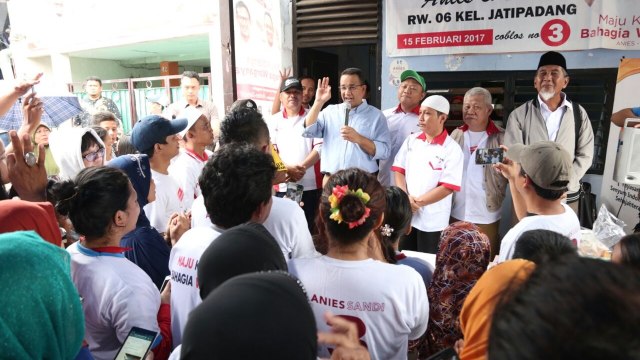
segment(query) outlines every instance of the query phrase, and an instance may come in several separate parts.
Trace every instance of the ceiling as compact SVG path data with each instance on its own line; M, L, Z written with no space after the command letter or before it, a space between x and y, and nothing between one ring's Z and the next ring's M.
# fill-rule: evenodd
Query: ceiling
M183 37L116 46L71 52L67 55L74 57L114 60L130 65L157 63L161 61L178 61L184 65L210 66L209 36L206 34Z

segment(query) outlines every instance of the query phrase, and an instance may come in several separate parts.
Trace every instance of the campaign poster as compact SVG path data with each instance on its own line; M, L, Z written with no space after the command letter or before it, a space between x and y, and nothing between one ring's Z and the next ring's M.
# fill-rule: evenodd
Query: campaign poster
M640 50L640 0L536 0L385 0L386 21L385 26L387 55L392 57L473 53L508 53L555 50L560 51L602 48L625 50Z

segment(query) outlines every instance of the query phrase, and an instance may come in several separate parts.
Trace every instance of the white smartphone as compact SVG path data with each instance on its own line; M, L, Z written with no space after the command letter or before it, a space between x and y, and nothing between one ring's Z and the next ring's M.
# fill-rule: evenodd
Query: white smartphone
M167 275L163 281L163 282L160 289L160 293L162 293L165 288L170 280L171 280L171 275Z
M115 360L144 360L149 352L154 341L158 334L157 332L152 331L136 327L132 327L125 341L115 357Z

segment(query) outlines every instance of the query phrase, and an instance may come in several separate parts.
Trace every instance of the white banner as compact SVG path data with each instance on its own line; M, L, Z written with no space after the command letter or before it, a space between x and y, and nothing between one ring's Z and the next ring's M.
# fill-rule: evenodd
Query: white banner
M523 52L557 50L578 50L600 48L627 50L640 50L640 0L536 0L386 0L385 4L386 18L385 26L387 55L391 57L446 54Z
M290 22L287 9L280 6L288 2L261 1L257 0L234 0L234 25L237 99L253 99L262 110L263 114L271 114L271 106L280 86L280 70L291 64L282 62L284 57L291 58L291 49L286 50L285 26L290 26Z
M622 134L622 129L611 122L601 191L602 203L606 205L607 209L626 223L625 232L630 233L639 220L640 206L640 187L617 182L614 178L616 169L617 158L621 149L619 145ZM634 107L640 106L640 101L637 96L640 92L640 59L623 59L620 64L618 74L612 114ZM632 156L640 156L638 152Z

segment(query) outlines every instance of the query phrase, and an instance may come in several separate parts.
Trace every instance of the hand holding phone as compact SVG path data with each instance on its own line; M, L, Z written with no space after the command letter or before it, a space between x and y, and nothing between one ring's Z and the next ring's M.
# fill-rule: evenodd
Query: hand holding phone
M115 358L115 360L136 360L145 359L152 345L158 334L157 332L136 327L132 327L127 337Z

